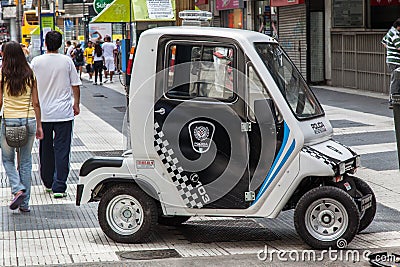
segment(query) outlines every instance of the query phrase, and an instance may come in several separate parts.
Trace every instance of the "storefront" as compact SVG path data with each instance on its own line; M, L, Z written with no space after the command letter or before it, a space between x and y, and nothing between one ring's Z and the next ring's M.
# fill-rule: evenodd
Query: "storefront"
M277 7L278 13L278 39L281 44L302 74L306 77L307 47L306 24L306 6L303 0L289 1L291 0L271 0L271 6Z
M244 16L246 9L244 6L244 1L242 0L216 0L215 5L216 3L216 10L219 11L221 19L221 26L223 27L243 29L247 27L243 27L245 26Z
M331 50L331 82L333 86L388 93L389 83L389 76L387 72L385 63L386 53L385 49L381 43L382 38L398 17L400 13L400 2L389 0L329 0L327 6L327 12L326 16L332 17L332 23L330 33L332 47Z
M308 82L314 84L325 83L326 79L325 66L325 60L326 56L325 49L326 41L324 32L325 26L324 7L325 9L324 1L318 0L271 0L270 6L277 7L278 40Z
M273 9L271 9L270 2L269 0L267 1L254 1L254 30L276 38L277 36L277 18L275 13Z

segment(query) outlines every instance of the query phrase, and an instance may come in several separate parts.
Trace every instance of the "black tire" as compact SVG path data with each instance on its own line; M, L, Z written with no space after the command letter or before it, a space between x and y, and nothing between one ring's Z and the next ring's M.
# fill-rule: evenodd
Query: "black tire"
M295 228L302 239L310 246L315 249L344 248L350 243L358 231L360 214L356 204L352 197L341 189L330 186L322 186L309 191L301 197L297 204L294 215ZM332 230L332 234L328 233Z
M101 228L108 237L117 242L126 243L134 243L141 242L144 238L148 236L157 222L157 210L155 201L138 187L134 184L115 185L104 193L100 201L98 209L98 218Z
M356 190L356 196L359 197L364 196L368 194L372 194L372 200L371 207L366 210L362 213L360 215L360 219L359 232L360 232L365 229L370 225L374 218L376 213L377 204L375 195L373 191L367 183L363 180L357 177L349 177L355 182Z
M171 226L178 226L190 219L190 216L159 216L158 219L158 223L162 225Z

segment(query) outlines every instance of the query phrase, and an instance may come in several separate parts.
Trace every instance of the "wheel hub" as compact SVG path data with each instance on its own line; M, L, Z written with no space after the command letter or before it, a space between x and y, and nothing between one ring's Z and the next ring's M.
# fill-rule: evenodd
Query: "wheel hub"
M325 227L330 227L334 224L335 220L336 220L335 215L332 211L328 210L323 210L325 211L320 212L319 216L318 216L320 224Z
M305 215L305 221L306 227L310 234L317 239L323 241L331 241L336 239L340 237L346 230L348 223L348 216L347 212L345 208L341 203L333 199L325 198L314 201L307 209Z
M143 222L143 218L144 214L143 209L140 203L137 199L130 195L119 195L112 199L107 206L106 212L106 216L108 223L113 230L114 231L122 235L131 235L139 230Z
M131 210L129 209L131 208L125 208L127 209L123 210L122 215L124 218L129 219L131 218L133 214Z

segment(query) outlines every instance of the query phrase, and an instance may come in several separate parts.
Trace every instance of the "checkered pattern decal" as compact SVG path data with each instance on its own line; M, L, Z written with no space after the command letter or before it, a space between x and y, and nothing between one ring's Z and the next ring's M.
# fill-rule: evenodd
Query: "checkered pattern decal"
M335 171L335 168L340 161L337 160L333 158L329 157L314 149L308 146L306 146L302 148L302 152L306 153L319 160L323 162L334 169Z
M171 176L172 180L184 202L187 207L192 208L202 208L204 204L199 196L197 188L193 186L187 176L183 172L183 168L179 165L179 161L174 155L173 149L169 147L169 141L163 139L164 134L160 127L158 123L155 123L154 128L154 145L156 150L168 172Z

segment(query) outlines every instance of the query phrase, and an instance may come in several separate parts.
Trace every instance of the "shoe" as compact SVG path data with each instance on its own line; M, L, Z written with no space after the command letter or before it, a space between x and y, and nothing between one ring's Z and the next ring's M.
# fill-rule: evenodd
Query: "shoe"
M92 78L89 78L89 82L92 82Z
M52 193L52 189L50 188L45 187L45 192L48 193Z
M56 198L63 198L67 197L67 193L65 192L63 193L53 193L53 197Z
M97 85L97 82L93 82L93 85Z
M18 191L14 196L13 200L11 202L9 207L11 210L15 210L16 209L20 206L24 199L25 199L26 195L23 191Z
M101 83L100 81L99 85L103 85L102 81Z
M28 207L19 207L19 211L25 213L29 213L30 212L30 208Z
M106 79L105 78L104 83L107 83L108 81L108 79Z
M111 79L110 82L110 83L114 83Z

